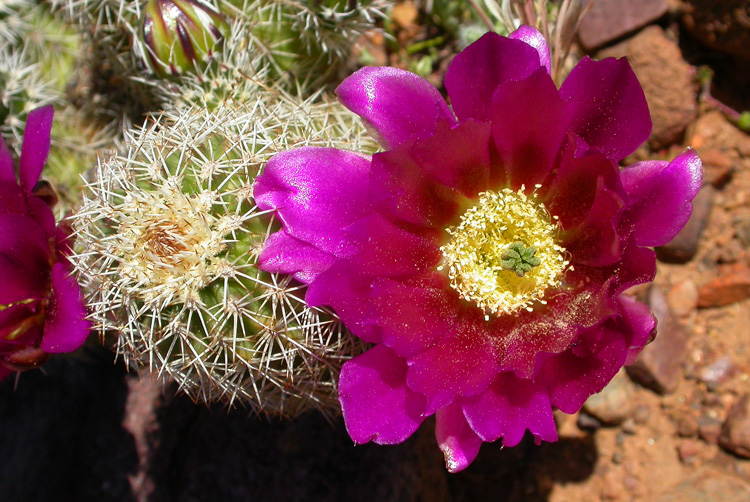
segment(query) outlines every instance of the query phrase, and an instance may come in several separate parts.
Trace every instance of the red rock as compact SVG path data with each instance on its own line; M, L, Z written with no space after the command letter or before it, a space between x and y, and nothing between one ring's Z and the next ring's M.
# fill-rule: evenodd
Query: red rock
M588 50L595 49L615 40L626 34L649 24L663 16L668 11L668 4L663 0L633 0L626 2L619 0L585 0L584 5L591 8L582 20L580 25L578 34L582 45Z
M686 128L695 118L697 109L694 70L683 58L679 46L665 35L663 29L658 26L649 26L629 40L600 52L597 57L627 57L644 91L650 110L653 126L649 142L652 149L659 149L681 141ZM624 5L631 2L620 2Z
M750 297L750 270L744 266L733 267L731 271L712 280L702 286L699 291L699 297L698 306L703 308L718 307L726 305L740 301Z
M682 366L687 354L687 337L684 331L673 318L665 297L658 287L652 285L647 297L647 301L657 319L657 335L654 341L645 348L633 365L626 368L628 375L636 382L660 394L668 394L676 391L682 378Z
M721 434L718 441L720 446L726 450L744 458L750 458L750 393L746 393L740 399L731 409L722 427Z

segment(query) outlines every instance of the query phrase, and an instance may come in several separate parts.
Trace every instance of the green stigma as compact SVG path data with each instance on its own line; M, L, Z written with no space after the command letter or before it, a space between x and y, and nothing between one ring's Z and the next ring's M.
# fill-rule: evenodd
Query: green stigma
M526 247L521 241L516 241L509 245L507 249L501 254L501 267L506 270L511 270L515 272L518 277L522 277L534 267L539 266L541 262L539 258L535 257L536 252L536 248L532 246Z

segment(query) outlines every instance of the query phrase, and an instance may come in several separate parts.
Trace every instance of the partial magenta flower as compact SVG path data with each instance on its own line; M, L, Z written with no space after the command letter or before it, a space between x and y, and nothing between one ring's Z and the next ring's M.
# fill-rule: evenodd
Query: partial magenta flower
M70 352L84 343L90 329L78 284L70 275L70 266L66 257L69 233L62 226L57 226L50 206L57 200L48 185L38 181L49 154L53 109L49 106L28 113L18 170L17 180L13 158L4 141L0 137L0 286L0 379L13 372L37 367L45 361L50 353Z
M259 208L275 211L284 228L268 238L259 262L265 270L288 273L307 285L306 301L311 305L331 305L354 334L375 346L343 365L338 392L346 426L355 443L396 444L408 438L429 415L436 414L436 437L450 471L461 471L473 461L482 442L501 440L504 446L515 446L529 430L537 442L557 440L553 408L574 414L589 396L601 390L623 365L631 364L655 331L655 321L648 307L623 294L628 287L653 280L656 256L651 247L666 244L687 222L702 178L701 161L689 150L670 162L645 161L620 169L618 163L648 138L652 126L642 89L626 60L580 61L559 90L551 80L549 50L540 32L524 26L507 38L489 33L455 57L444 79L451 108L425 79L394 68L364 68L347 78L336 90L342 103L363 118L386 150L371 156L325 148L301 148L276 155L255 182L254 193Z

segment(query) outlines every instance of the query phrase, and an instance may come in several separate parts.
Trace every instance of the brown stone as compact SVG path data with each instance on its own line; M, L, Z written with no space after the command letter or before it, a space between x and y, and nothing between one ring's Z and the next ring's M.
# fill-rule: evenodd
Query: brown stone
M750 297L750 270L742 264L712 280L700 287L698 306L703 308L718 307L726 305L740 301Z
M677 284L671 288L667 294L667 300L672 312L679 317L685 317L694 311L697 306L699 293L698 288L694 281L688 279Z
M688 413L689 414L684 414L678 419L677 424L677 432L680 437L695 437L698 432L698 424L696 419L693 415Z
M668 490L654 500L656 502L750 502L750 485L747 481L721 471L712 469L705 469L692 476L687 480Z
M698 418L698 435L703 441L709 444L717 444L722 428L722 422L718 419L705 415Z
M644 91L648 103L653 125L649 143L652 149L658 149L681 141L686 127L695 119L697 107L693 68L683 59L680 50L676 43L667 38L663 30L658 26L649 26L632 38L618 45L600 52L597 56L602 57L612 56L617 57L627 56L630 63Z
M700 239L708 221L713 203L713 199L716 189L710 185L705 185L699 191L693 202L693 211L690 218L685 226L675 237L673 240L664 246L657 248L657 255L659 259L666 262L683 263L688 261L694 257L699 245Z
M638 357L635 363L627 368L628 375L636 382L660 394L666 394L674 392L678 387L682 377L682 366L687 354L687 338L685 333L673 317L664 295L658 287L652 286L647 297L647 301L657 320L657 335L654 341L646 347Z
M608 425L616 425L621 423L633 414L634 410L633 398L635 393L635 388L622 369L601 392L593 395L588 398L583 407L584 411L594 417L601 422Z
M745 393L731 409L722 427L721 434L718 441L720 446L726 450L744 458L750 458L750 393Z
M700 373L699 377L702 382L706 383L710 390L712 388L717 388L719 384L725 380L736 371L736 367L729 356L723 356L703 368Z
M633 0L625 2L621 0L585 0L583 5L589 8L580 25L578 33L581 44L588 50L593 50L617 39L624 35L649 24L658 19L666 13L669 7L665 0Z
M717 149L709 148L707 149L702 149L698 152L703 164L704 175L703 180L703 184L710 184L716 187L721 187L729 181L734 169L734 162L729 155Z
M681 462L685 464L689 464L693 463L698 455L701 451L702 445L697 441L689 439L686 439L679 444L677 449L678 451L678 456Z

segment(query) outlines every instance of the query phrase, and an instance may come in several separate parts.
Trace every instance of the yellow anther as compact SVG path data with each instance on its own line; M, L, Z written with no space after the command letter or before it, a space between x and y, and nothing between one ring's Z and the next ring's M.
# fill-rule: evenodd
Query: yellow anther
M510 314L523 309L531 311L535 303L545 303L543 297L547 289L559 287L565 271L569 264L565 257L565 250L557 244L558 227L543 205L536 200L536 195L527 196L522 189L517 192L507 189L496 192L489 191L480 194L478 203L464 213L458 226L447 229L452 239L441 248L444 258L440 268L447 271L453 288L457 290L463 298L474 303L488 314Z

